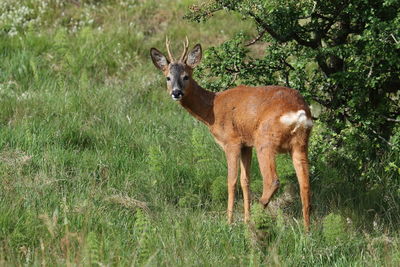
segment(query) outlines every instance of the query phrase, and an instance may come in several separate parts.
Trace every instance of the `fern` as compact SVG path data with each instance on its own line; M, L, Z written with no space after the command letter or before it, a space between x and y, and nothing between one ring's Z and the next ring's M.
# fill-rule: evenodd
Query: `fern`
M159 146L151 145L148 150L148 154L147 161L149 167L149 171L153 174L158 174L162 173L163 167L163 154L160 147Z
M149 248L150 248L151 235L154 230L150 228L151 223L149 219L147 214L146 214L140 209L136 210L134 228L136 234L139 239L139 244L137 248L137 262L142 263L151 256L151 252Z
M89 264L87 265L98 265L100 261L99 252L99 242L95 232L89 232L86 238L84 256L84 262Z

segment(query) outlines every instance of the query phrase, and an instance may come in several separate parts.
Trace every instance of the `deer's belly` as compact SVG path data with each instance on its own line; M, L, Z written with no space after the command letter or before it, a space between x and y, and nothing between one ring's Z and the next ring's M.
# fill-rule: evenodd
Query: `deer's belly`
M218 144L223 148L227 145L237 145L250 147L254 146L254 137L253 135L254 131L246 131L246 129L242 129L239 127L216 127L218 128L211 129L211 134L212 133L217 144Z

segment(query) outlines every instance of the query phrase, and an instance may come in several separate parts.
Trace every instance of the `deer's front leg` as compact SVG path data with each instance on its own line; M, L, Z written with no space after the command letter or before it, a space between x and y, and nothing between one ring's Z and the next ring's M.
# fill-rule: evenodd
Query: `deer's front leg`
M237 180L238 168L238 161L240 153L240 146L228 146L230 145L226 146L224 150L226 155L228 172L227 176L228 192L228 206L227 211L228 219L228 223L232 223L233 221L233 212L235 193L235 188Z
M250 178L250 173L252 154L252 148L250 147L243 147L241 150L240 170L241 174L240 179L243 195L244 207L244 219L245 223L248 223L250 218L250 192L249 188Z

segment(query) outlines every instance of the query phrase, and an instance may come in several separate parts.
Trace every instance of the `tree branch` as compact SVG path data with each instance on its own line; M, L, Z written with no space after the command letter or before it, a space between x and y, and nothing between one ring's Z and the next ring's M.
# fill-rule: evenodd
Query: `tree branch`
M285 58L282 58L281 61L285 66L289 67L290 70L295 70L295 69L292 65L287 62Z
M247 12L256 22L259 25L265 30L262 31L265 31L269 33L273 38L282 43L287 42L291 40L295 40L300 44L309 47L313 48L317 48L318 46L318 42L317 44L316 40L311 41L307 41L301 38L300 37L297 33L293 32L289 35L285 37L285 36L280 35L268 24L264 22L264 21L251 11Z
M296 33L292 33L292 35L293 39L297 41L300 44L304 46L306 46L314 49L318 47L318 43L317 40L314 39L310 41L306 41L306 40L300 38L300 36Z
M393 122L400 123L400 120L399 119L395 119L386 117L383 117L388 121Z
M394 146L393 145L392 143L388 141L373 129L369 127L370 130L380 139L390 146Z
M249 46L252 45L261 39L267 31L265 28L264 30L259 33L258 36L246 44L245 45L245 46Z

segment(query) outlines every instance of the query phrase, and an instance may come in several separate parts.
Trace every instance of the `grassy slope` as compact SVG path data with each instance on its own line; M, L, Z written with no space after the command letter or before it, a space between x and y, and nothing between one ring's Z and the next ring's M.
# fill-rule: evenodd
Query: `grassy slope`
M185 9L192 1L125 1L111 1L102 1L96 6L67 4L63 7L52 5L43 14L41 30L26 29L26 34L13 37L1 36L0 47L0 202L0 265L11 264L61 265L100 263L104 264L195 265L257 265L266 263L272 265L331 265L396 264L400 259L397 232L383 233L383 229L376 229L364 234L350 227L349 234L336 242L331 243L322 229L321 218L315 215L315 228L311 236L305 236L300 225L286 214L279 214L273 227L260 211L254 210L257 231L240 223L240 202L237 216L238 222L230 227L225 222L225 188L214 181L224 181L226 169L223 155L205 129L165 95L163 78L150 63L148 49L153 46L164 49L163 44L166 33L174 40L181 40L187 34L192 42L201 42L205 47L219 43L240 30L250 31L251 26L232 17L219 16L206 24L193 24L181 19ZM290 177L294 173L283 156L280 169ZM255 162L253 168L254 178L259 187L259 176ZM299 220L299 205L297 200L294 215ZM180 48L180 42L176 41L173 46L177 52ZM75 21L81 21L81 26L75 31ZM340 236L344 229L332 230Z

